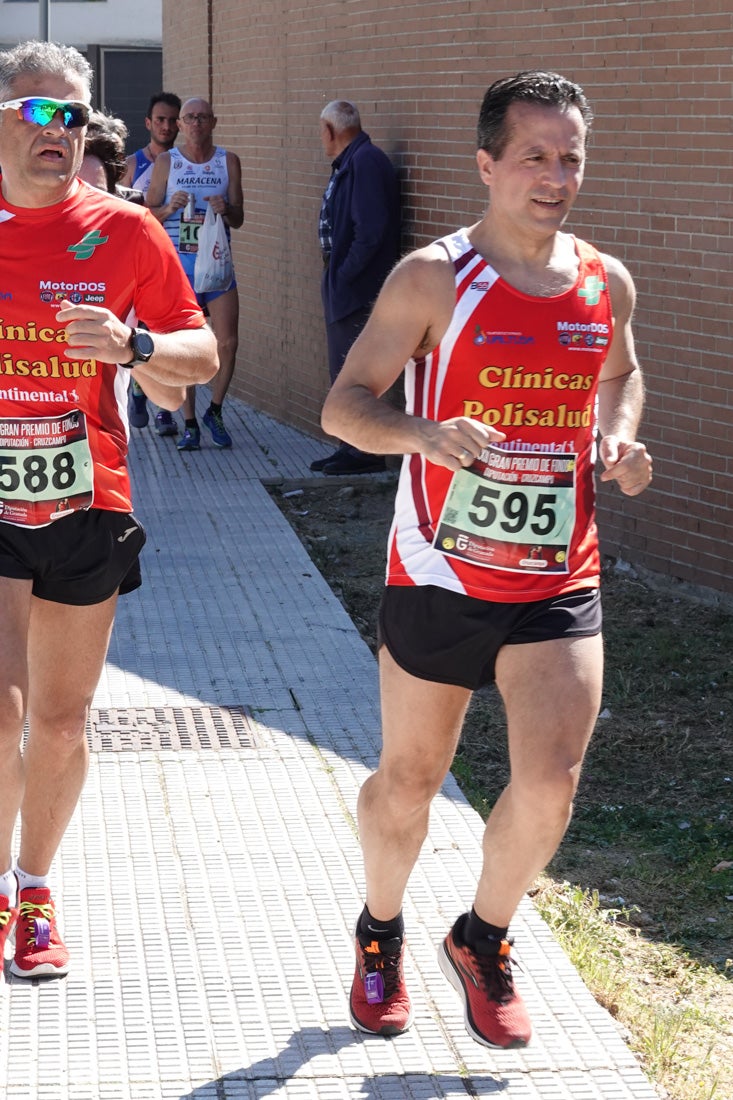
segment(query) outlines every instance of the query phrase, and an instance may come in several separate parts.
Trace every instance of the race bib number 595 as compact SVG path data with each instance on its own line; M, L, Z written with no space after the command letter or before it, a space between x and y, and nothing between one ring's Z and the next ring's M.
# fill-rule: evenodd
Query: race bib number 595
M481 566L525 573L563 573L568 571L568 552L575 521L576 500L575 481L577 455L517 452L489 446L470 468L457 471L451 483L433 542L435 548L449 556L461 558Z
M0 420L0 520L24 527L42 526L73 511L90 507L93 500L93 464L88 441L84 414L77 410L56 417L6 419Z

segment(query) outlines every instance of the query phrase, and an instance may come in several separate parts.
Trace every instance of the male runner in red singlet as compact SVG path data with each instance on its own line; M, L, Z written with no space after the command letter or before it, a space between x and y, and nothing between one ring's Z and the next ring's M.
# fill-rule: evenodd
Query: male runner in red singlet
M495 680L506 710L511 779L487 820L483 864L472 909L458 918L438 951L441 968L464 1001L467 1030L481 1044L502 1047L522 1046L530 1039L531 1023L513 980L508 926L524 893L555 852L567 827L581 764L599 709L602 675L600 565L594 508L593 469L599 455L603 481L615 481L625 494L638 495L651 481L651 460L636 435L643 404L643 384L632 337L633 281L622 264L561 230L582 182L591 112L581 88L555 73L528 72L494 83L484 97L478 125L478 168L491 200L480 222L412 254L396 266L325 402L323 429L370 453L404 454L388 551L387 582L380 615L380 667L384 744L378 769L359 792L358 817L365 864L366 904L356 926L356 969L350 1002L352 1020L363 1032L396 1035L410 1026L412 1012L402 973L404 889L426 836L430 804L451 766L471 692ZM406 412L379 400L405 368Z
M127 392L129 376L138 377L153 400L173 410L179 404L186 384L207 381L217 369L216 344L166 234L148 211L78 180L90 107L91 68L75 48L30 41L0 55L0 622L0 958L15 925L15 949L10 971L21 977L65 975L70 958L58 930L48 874L81 792L89 762L85 723L107 650L118 595L140 586L138 556L146 535L133 515L127 464ZM18 813L22 822L16 867L11 867L11 842ZM124 320L134 310L141 328L130 328ZM25 716L30 727L24 751L20 748Z

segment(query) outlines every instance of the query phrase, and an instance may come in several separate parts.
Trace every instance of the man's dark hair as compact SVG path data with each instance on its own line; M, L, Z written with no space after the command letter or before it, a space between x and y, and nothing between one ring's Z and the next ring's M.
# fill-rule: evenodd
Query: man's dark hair
M181 100L175 93L161 92L156 93L151 97L146 115L148 119L152 118L154 108L156 104L162 102L169 106L174 107L179 113L181 108Z
M127 127L123 121L102 111L92 111L90 118L85 139L84 152L97 157L102 162L107 182L107 190L111 193L115 193L115 186L124 173L126 165L125 154L125 142L128 135Z
M556 73L533 70L521 72L510 78L501 79L493 83L485 94L480 111L477 129L477 145L496 160L501 158L511 135L510 127L507 123L507 112L513 102L522 102L544 106L566 107L573 106L578 109L586 126L586 140L592 124L593 114L582 88L566 78Z
M100 160L104 168L108 192L114 193L116 184L123 174L126 166L125 157L121 158L117 144L111 135L99 131L87 136L84 149L85 153L96 157Z

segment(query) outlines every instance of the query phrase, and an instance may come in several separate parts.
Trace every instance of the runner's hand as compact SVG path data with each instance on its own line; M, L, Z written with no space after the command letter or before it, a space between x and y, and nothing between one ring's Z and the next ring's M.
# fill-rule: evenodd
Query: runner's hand
M203 201L208 202L214 214L225 215L228 205L226 196L220 195L205 196Z
M130 328L108 309L89 305L74 305L65 299L60 305L58 313L59 321L66 331L68 340L67 355L72 359L93 359L112 364L129 362L132 356L130 345Z
M166 205L171 211L171 213L183 208L187 205L189 196L187 192L183 190L179 190L173 193L169 201Z
M461 417L441 422L423 421L425 445L419 449L423 455L435 464L443 466L453 471L469 467L488 444L505 439L505 434L467 417Z
M599 456L605 468L599 477L602 482L616 481L624 495L635 496L642 492L652 480L652 460L644 444L637 442L625 442L610 434L602 439L599 448Z

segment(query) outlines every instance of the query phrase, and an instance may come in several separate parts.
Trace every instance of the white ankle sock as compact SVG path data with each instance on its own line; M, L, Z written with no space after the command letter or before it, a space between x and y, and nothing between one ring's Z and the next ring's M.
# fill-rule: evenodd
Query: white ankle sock
M7 896L9 900L9 904L11 908L15 906L17 902L17 884L14 872L11 867L7 872L0 876L0 894Z
M48 886L48 876L35 876L27 873L22 870L19 865L16 865L15 872L18 884L18 889L22 890L30 888L43 888Z

